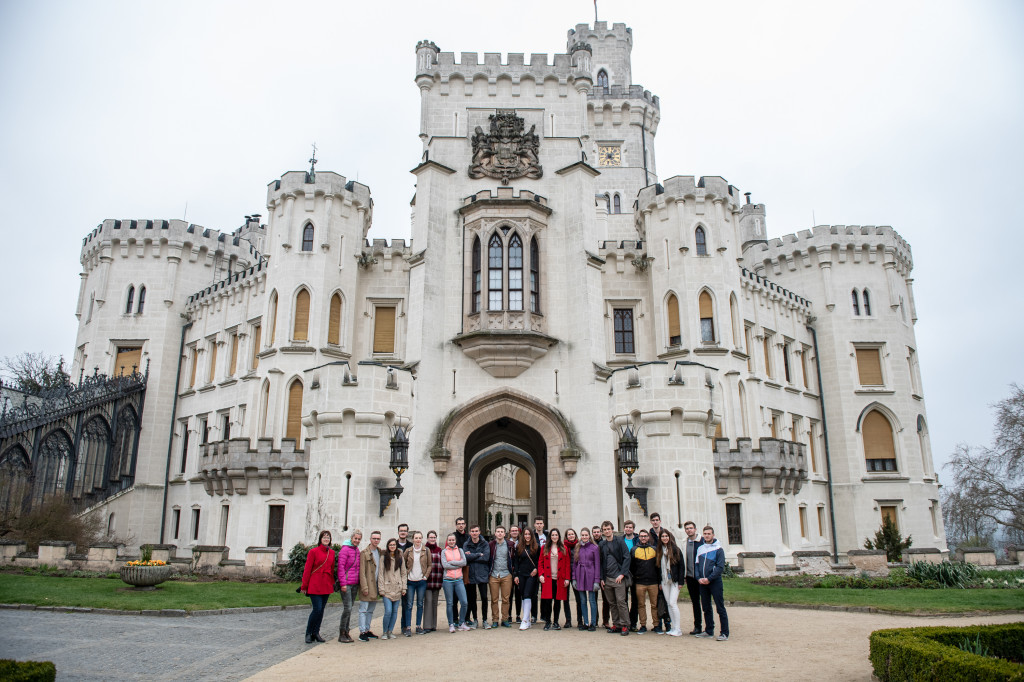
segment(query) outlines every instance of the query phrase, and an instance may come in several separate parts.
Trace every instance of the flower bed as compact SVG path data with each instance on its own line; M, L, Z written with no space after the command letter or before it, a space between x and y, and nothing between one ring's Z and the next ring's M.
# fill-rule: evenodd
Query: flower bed
M1024 622L1002 625L955 627L928 627L874 631L870 637L870 659L875 675L884 682L900 680L931 680L946 682L974 680L1024 680L1024 667L1020 663L1024 646ZM965 651L963 647L976 641L989 652L984 656Z

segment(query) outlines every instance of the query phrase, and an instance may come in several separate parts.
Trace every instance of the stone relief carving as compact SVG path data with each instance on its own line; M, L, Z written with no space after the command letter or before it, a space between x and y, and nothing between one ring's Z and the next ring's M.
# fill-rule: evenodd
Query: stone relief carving
M535 132L535 125L524 133L525 120L517 115L514 110L498 110L495 114L489 115L490 131L486 132L478 125L472 137L473 160L468 172L471 178L479 178L488 177L500 179L502 185L508 185L510 180L522 177L534 179L542 177L543 171L538 159L539 137Z

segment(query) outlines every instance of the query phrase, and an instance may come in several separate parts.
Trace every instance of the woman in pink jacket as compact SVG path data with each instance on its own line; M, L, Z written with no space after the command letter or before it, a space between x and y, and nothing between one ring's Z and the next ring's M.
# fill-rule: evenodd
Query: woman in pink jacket
M359 579L360 553L359 547L362 537L362 530L354 530L351 536L350 542L343 545L338 553L337 566L337 578L340 585L343 608L340 624L339 642L346 643L354 642L349 633L353 601L357 598Z

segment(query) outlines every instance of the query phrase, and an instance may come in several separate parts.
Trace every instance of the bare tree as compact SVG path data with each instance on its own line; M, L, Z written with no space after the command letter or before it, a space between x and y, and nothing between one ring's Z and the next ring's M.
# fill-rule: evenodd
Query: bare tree
M7 383L24 392L35 394L41 391L64 386L70 384L70 377L65 368L65 362L62 356L56 358L40 353L25 352L20 354L3 358L0 362L0 377Z
M964 490L958 487L946 486L942 492L942 509L944 526L948 543L952 546L990 546L996 529L996 524L983 514L970 490Z
M996 416L995 433L992 447L971 447L965 444L958 445L946 467L952 472L954 488L962 496L966 496L978 516L989 520L1011 536L1018 537L1024 532L1024 388L1016 384L1011 384L1010 396L995 404Z

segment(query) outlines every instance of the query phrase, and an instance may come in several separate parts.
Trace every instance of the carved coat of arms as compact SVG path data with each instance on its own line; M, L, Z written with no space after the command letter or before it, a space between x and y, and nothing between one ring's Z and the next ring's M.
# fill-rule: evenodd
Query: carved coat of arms
M472 139L473 159L469 169L469 175L473 178L490 177L500 179L502 184L507 185L511 179L523 177L534 179L542 177L543 171L538 158L539 137L535 132L535 125L524 133L525 120L516 115L514 110L500 110L490 116L490 132L484 132L480 126L476 127Z

